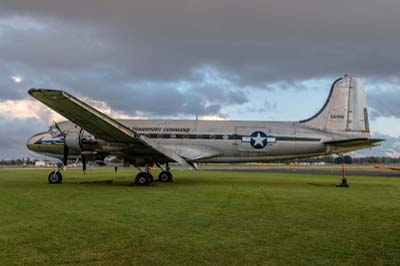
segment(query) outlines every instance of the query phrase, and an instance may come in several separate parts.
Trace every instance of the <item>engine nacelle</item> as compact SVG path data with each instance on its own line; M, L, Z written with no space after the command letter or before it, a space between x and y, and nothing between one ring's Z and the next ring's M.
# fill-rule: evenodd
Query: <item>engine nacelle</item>
M104 165L110 166L125 167L126 165L126 161L122 158L117 156L111 155L107 156L106 156L103 161L102 161Z
M83 152L94 152L98 150L99 146L94 136L89 133L86 131L80 128L75 128L73 129L68 131L65 135L65 142L68 148L76 151Z

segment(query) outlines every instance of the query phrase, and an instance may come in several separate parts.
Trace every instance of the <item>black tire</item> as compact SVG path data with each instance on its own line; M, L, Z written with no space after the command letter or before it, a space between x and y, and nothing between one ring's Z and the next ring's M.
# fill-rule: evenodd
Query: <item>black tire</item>
M148 179L148 183L149 185L153 183L154 181L153 176L149 173L148 175L147 173Z
M168 180L168 182L173 182L173 176L171 172L167 172L169 177Z
M159 175L158 178L159 182L169 182L170 177L170 173L166 171L162 171Z
M62 174L59 172L54 171L49 174L48 179L49 184L58 184L62 183Z
M138 174L137 175L135 179L135 184L138 185L147 185L149 181L148 178L147 174L142 172Z

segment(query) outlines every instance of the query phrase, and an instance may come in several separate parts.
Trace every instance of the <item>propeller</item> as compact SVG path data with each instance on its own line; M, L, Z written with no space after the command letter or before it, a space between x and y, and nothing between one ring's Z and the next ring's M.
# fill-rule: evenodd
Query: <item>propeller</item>
M63 165L66 166L67 166L68 162L69 151L69 147L66 145L66 141L64 141L63 158ZM87 164L87 160L86 155L82 154L81 153L82 165L82 166L84 174L86 174ZM63 131L61 129L57 123L58 122L52 121L54 122L54 126L60 133L64 138L65 140L66 136L66 133Z
M64 167L68 165L69 148L68 147L66 144L65 139L66 135L65 132L63 132L59 126L56 121L53 121L53 124L54 126L64 138L64 142L63 157L63 165Z
M68 162L69 149L67 145L64 143L63 159L63 165L66 166L67 166Z
M83 154L81 156L82 160L82 164L84 176L86 174L87 162L86 156Z

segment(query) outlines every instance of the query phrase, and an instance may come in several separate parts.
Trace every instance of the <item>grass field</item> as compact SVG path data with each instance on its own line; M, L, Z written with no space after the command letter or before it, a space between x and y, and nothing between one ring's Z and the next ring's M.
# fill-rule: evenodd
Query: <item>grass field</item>
M340 178L335 176L288 174L218 172L195 171L191 172L175 172L175 183L159 184L149 187L140 187L129 185L134 176L133 169L122 169L116 174L111 169L91 170L85 178L78 169L64 172L64 183L60 185L47 185L48 170L0 170L0 265L53 265L57 264L108 265L400 265L400 178L366 177L349 177L350 188L335 188ZM78 184L78 181L99 180L113 178L115 183Z

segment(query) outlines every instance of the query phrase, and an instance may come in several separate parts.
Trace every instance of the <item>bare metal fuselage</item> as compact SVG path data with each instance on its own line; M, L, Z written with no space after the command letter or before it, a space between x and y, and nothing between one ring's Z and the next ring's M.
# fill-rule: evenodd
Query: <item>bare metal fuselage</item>
M339 148L324 144L329 141L352 139L366 136L361 133L349 133L345 134L341 133L327 132L315 129L308 128L298 122L235 121L172 120L117 120L137 132L145 136L158 144L192 162L208 162L229 163L252 162L266 162L276 160L305 157L350 151L359 149L364 147L345 147ZM107 142L97 138L94 147L88 148L88 152L95 154L114 155L129 161L147 159L147 155L126 144L114 142ZM61 139L57 142L42 142L38 143L38 139L49 136L51 132L46 132L31 137L28 141L28 148L33 151L50 156L59 158L63 157L63 147L65 139ZM66 121L58 124L59 128L68 133L82 130L71 122ZM70 158L78 157L82 151L82 146L77 142L76 146L68 144L72 148L69 154ZM255 147L252 138L258 132L266 137L261 144ZM154 158L154 161L162 161L162 158Z

